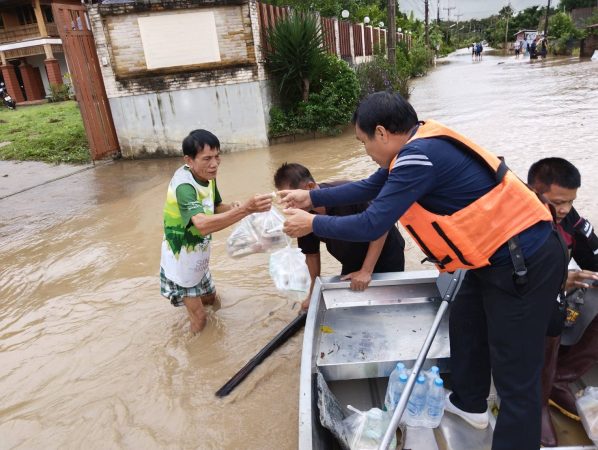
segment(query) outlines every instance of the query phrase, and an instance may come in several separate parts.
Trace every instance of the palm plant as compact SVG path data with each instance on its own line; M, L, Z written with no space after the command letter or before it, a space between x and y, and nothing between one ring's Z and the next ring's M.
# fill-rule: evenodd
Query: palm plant
M264 48L267 67L278 83L281 99L293 105L301 100L306 101L309 96L311 82L318 78L325 64L322 34L318 21L312 14L293 13L289 17L279 20L267 33L268 46Z

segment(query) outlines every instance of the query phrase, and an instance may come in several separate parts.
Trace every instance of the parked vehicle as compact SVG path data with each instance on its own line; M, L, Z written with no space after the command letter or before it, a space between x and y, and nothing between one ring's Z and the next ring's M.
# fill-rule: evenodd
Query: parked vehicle
M16 102L8 93L3 82L0 82L0 97L1 97L4 104L7 108L12 110L16 109Z

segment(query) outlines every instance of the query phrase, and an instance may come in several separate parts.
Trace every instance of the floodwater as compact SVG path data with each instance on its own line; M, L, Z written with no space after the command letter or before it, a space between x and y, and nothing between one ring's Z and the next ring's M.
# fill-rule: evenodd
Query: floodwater
M211 312L207 329L197 337L189 336L185 309L171 307L159 294L158 271L161 236L161 210L170 176L181 163L181 159L122 161L87 170L0 201L0 448L253 449L293 449L297 447L298 385L302 333L295 337L257 368L227 399L217 399L213 393L295 316L301 296L277 293L268 275L268 255L252 255L237 261L226 256L225 241L231 230L215 233L211 267L221 298L221 309ZM598 123L598 63L573 58L533 62L486 55L483 62L472 63L468 54L452 56L424 78L415 81L411 99L421 118L439 119L505 158L514 171L524 178L528 166L539 158L555 155L568 158L581 170L583 182L576 205L586 217L598 224L596 166ZM297 161L311 168L316 179L359 179L376 169L350 131L340 137L295 143L223 156L218 181L224 201L243 200L254 193L272 191L271 174L284 161ZM420 253L409 245L407 269L419 269ZM340 266L327 255L323 262L323 275L335 275Z

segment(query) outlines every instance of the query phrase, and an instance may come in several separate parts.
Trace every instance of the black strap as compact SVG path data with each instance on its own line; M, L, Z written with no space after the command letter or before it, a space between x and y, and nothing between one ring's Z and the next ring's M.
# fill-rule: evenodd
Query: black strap
M565 297L565 291L566 283L568 276L568 264L570 260L569 249L555 222L552 223L553 228L553 232L556 233L558 239L565 258L564 271L562 283L561 282L560 296Z
M503 158L501 161L498 167L495 175L497 183L501 183L509 169L508 168Z
M419 262L422 264L425 262L430 262L437 265L440 269L444 269L446 265L452 261L451 257L447 255L441 260L431 257L426 257Z
M527 270L522 250L519 241L518 236L514 236L507 241L509 251L514 269L513 278L514 281L517 286L522 286L526 284L528 280L527 275Z

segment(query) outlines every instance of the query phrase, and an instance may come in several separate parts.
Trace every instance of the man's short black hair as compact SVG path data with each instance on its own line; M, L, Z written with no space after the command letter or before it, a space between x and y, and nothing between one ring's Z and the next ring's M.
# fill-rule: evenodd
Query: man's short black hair
M187 137L183 141L182 146L183 154L195 159L196 155L203 150L205 145L213 149L220 150L220 143L217 137L212 133L204 129L192 130Z
M398 133L403 134L409 132L418 122L418 116L412 105L399 94L384 91L371 94L364 99L358 106L351 121L355 124L370 138L374 137L376 126L381 125L391 133Z
M309 170L303 165L296 163L288 163L284 162L277 170L274 176L274 183L277 189L287 184L292 189L297 189L302 183L315 182Z
M533 164L528 171L528 184L536 188L542 193L547 192L552 184L568 189L578 189L581 185L581 175L577 168L571 163L563 158L555 157L541 159Z

